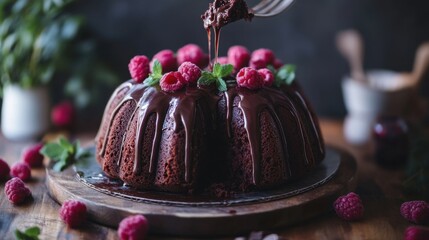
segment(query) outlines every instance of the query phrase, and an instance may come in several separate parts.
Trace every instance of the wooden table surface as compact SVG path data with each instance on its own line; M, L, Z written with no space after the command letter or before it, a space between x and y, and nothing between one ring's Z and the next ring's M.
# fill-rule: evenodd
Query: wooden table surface
M347 144L342 134L342 121L337 120L321 119L322 130L326 143L332 146L348 151L356 158L358 166L358 185L356 191L361 195L365 208L365 216L363 220L355 222L348 222L341 220L331 211L306 222L285 228L266 231L266 234L275 233L285 239L321 239L387 239L391 240L402 239L405 228L411 224L402 218L399 212L399 207L402 202L400 185L403 174L401 170L388 170L378 167L373 160L370 146L358 147ZM32 191L34 200L23 205L15 206L8 201L4 193L4 183L0 183L0 239L14 239L14 229L23 229L33 226L39 226L42 230L40 239L118 239L116 230L89 222L82 228L78 230L69 229L59 218L58 212L60 207L49 195L45 183L45 169L32 169L33 180L27 184ZM10 164L20 161L21 151L32 142L10 142L0 135L0 156ZM75 137L84 143L90 144L94 134L79 134ZM149 236L149 239L167 239L159 236ZM224 239L234 239L232 237Z

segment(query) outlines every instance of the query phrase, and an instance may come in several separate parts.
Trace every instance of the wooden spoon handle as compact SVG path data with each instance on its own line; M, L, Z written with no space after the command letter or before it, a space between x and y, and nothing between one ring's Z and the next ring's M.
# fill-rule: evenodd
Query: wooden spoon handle
M365 81L365 75L362 62L363 62L363 50L364 46L363 41L359 33L355 30L344 30L346 31L339 32L336 37L336 41L337 47L340 52L349 62L351 69L351 74L354 79L361 81Z
M416 85L420 82L427 70L429 66L429 42L424 42L426 43L421 44L416 52L416 53L413 70L412 74Z

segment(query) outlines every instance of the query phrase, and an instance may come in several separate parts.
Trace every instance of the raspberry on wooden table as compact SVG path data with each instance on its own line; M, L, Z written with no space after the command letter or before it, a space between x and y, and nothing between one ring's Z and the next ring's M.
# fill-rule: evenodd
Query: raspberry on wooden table
M409 221L414 223L421 224L427 222L429 219L429 204L424 201L420 201L416 200L418 201L411 201L405 202L401 205L400 209L401 215Z
M32 168L39 167L43 166L43 160L44 158L40 151L43 147L43 145L42 143L38 143L32 146L31 146L23 151L22 156L22 161L26 163Z
M86 219L87 209L85 204L79 201L75 200L68 200L63 203L63 204L60 209L60 217L69 227L74 228L80 227L84 223Z
M429 228L425 227L415 226L411 226L407 228L404 233L404 240L429 240Z
M148 222L146 218L142 215L135 215L126 218L121 221L118 228L118 234L121 240L144 240L148 230Z
M352 192L348 194L343 196L340 196L334 203L334 208L337 215L341 218L349 221L358 220L362 218L364 213L364 207L360 198L356 193Z
M22 203L28 199L32 197L31 191L27 188L22 180L16 177L13 178L6 182L4 190L6 195L7 196L9 201L14 204L18 204Z
M31 179L31 170L28 164L22 162L18 162L13 165L11 169L11 174L13 177L17 177L21 179L21 180L25 182Z
M8 164L2 159L0 159L0 181L2 181L6 180L10 178L10 168Z

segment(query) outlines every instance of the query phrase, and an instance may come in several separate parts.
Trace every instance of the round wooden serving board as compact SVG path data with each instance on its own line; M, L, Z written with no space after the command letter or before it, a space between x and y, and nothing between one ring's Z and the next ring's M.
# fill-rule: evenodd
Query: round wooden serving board
M356 180L356 163L350 155L328 147L326 157L322 164L307 176L280 189L260 192L253 192L235 195L228 199L215 199L204 196L180 196L176 195L150 192L136 193L118 181L111 181L109 188L96 183L100 179L107 182L94 158L81 165L59 172L48 169L46 183L51 196L61 204L68 199L76 199L84 202L88 209L90 219L104 225L116 228L121 220L129 215L142 214L149 220L151 232L157 234L180 236L206 236L235 235L257 230L267 230L303 221L332 209L332 203L340 195L355 188Z

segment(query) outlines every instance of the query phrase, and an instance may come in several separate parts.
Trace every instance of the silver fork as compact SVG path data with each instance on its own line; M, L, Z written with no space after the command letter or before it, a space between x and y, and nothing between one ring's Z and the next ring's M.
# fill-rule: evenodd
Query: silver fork
M256 17L268 17L276 15L280 13L290 6L295 1L293 0L263 0L251 9L253 10L253 11Z

